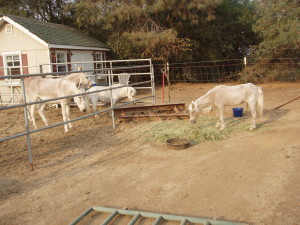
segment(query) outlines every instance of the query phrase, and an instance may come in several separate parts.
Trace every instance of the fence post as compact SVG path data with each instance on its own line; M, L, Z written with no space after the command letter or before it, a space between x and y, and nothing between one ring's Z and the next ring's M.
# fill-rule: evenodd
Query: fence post
M247 59L248 58L244 57L244 67L245 65L244 74L246 80L247 71L246 73L247 65Z
M22 77L21 80L22 88L22 92L25 105L24 108L24 115L25 119L26 131L28 150L29 161L31 170L33 170L33 161L31 145L30 133L28 132L30 131L29 127L28 116L28 112L26 96L25 92L24 77Z
M156 99L155 84L154 70L151 58L149 61L150 71L151 88L152 90L151 89L152 93L151 91L153 97L152 98L152 103L154 104L156 103Z
M165 72L163 68L162 71L162 103L164 103L164 92L165 82L164 78L165 76Z
M111 89L113 84L113 75L111 75L111 71L113 70L110 70L108 76L109 74L109 80L110 94L111 104L111 108L115 107L114 106L113 99L113 90ZM112 109L111 112L112 121L113 125L113 129L116 129L115 118L114 109Z
M165 69L166 73L165 74L167 78L168 84L168 99L170 103L170 88L171 90L170 84L171 86L170 81L169 67L169 63L167 61L165 64Z

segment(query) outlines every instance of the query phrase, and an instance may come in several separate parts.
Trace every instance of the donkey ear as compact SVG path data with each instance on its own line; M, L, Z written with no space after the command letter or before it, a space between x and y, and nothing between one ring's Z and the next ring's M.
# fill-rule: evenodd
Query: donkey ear
M79 89L81 85L81 79L78 79L76 82L76 87Z
M196 102L192 101L192 108L196 110L198 110L198 104L197 106Z
M128 87L127 88L127 94L130 95L132 94L132 90Z
M195 108L195 102L193 100L191 103L192 108Z

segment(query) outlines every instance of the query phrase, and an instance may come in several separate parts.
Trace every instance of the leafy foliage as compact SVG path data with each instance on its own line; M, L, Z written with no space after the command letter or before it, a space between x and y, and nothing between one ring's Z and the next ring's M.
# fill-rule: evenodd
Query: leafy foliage
M92 23L95 25L102 23L102 31L105 30L107 43L120 58L141 58L150 57L157 60L161 60L165 61L191 59L191 40L178 32L186 23L192 23L196 24L202 19L212 20L213 16L213 8L222 1L220 0L209 1L205 0L198 1L188 0L175 1L173 0L159 0L147 1L139 0L117 1L93 1L83 0L75 6L76 12L77 24L82 27ZM89 16L85 17L87 10ZM94 8L101 9L97 12ZM91 27L87 29L90 31Z
M279 1L275 0L261 0L256 2L256 5L258 13L257 15L258 19L256 24L254 25L254 29L260 36L262 40L255 52L256 56L265 57L295 57L299 56L300 50L300 0L283 0Z
M204 60L232 59L241 58L247 54L251 45L257 44L257 39L255 34L252 30L252 26L254 22L253 16L255 8L252 1L244 0L225 0L215 8L215 19L211 21L207 21L203 20L200 25L188 25L187 29L192 32L186 32L193 41L193 49L197 50L193 52L193 58L199 61Z
M110 57L124 58L149 58L172 62L213 60L239 58L247 55L251 52L253 57L299 57L300 39L300 4L299 0L181 0L8 0L0 0L0 13L5 14L11 14L34 18L44 21L58 23L75 26L89 34L108 44L114 54Z
M64 1L66 0L8 0L10 1L4 0L0 0L0 12L3 14L10 14L22 16L35 18L42 21L71 25L74 23L73 18L73 11L66 8L68 5L76 3L71 0Z

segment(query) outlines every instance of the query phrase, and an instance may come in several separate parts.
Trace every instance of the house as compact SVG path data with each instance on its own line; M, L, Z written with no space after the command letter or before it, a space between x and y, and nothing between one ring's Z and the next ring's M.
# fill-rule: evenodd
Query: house
M104 67L103 61L106 61L106 54L110 49L102 42L92 37L88 36L83 32L68 26L57 24L38 21L34 19L25 18L11 15L0 16L0 104L13 104L20 101L21 90L20 89L20 79L1 79L1 76L8 75L31 74L38 73L61 72L69 72L73 70L77 70L77 66L82 66L84 70L100 69ZM97 78L101 78L101 76L94 78L94 82L97 83Z

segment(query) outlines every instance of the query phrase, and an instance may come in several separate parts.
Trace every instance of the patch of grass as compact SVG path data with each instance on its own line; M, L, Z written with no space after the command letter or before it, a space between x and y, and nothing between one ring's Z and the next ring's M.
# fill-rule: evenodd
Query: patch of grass
M270 129L271 127L266 124L257 124L257 129L250 131L250 118L241 117L239 118L230 117L225 118L225 122L226 126L225 130L221 131L217 128L215 126L217 119L215 116L205 116L201 115L198 119L196 124L192 124L187 120L171 120L161 121L153 123L148 124L147 130L143 132L143 137L148 141L155 141L164 142L171 138L185 138L191 140L195 144L200 142L215 141L222 140L229 137L230 134L246 132L252 132L259 133Z
M196 124L192 124L187 120L162 121L151 126L148 130L144 132L143 136L148 140L152 140L164 142L170 138L174 138L178 137L182 138L186 138L195 142L196 143L208 141L212 141L221 140L227 137L229 133L226 129L221 131L215 127L216 119L215 117L207 116L200 116Z

